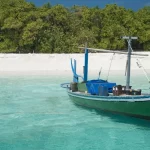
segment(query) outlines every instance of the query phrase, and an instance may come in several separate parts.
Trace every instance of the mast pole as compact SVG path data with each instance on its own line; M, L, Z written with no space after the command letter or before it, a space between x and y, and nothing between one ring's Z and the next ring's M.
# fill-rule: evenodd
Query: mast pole
M128 43L128 48L127 61L127 71L126 84L126 89L128 90L130 86L130 77L131 63L131 46L130 48L131 42L131 37L129 37L128 41L127 39Z
M128 49L127 62L127 71L126 84L126 89L129 90L130 84L130 78L131 64L131 54L132 52L131 43L133 39L137 39L137 37L133 37L129 36L130 37L125 36L123 37L122 38L127 40L128 44Z

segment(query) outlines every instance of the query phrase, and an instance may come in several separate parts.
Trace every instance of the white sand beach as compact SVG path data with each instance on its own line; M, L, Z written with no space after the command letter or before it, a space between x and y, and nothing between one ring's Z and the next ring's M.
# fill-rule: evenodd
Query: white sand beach
M84 59L84 54L0 54L0 73L1 75L22 74L48 74L52 75L59 74L63 74L63 73L71 75L72 74L70 64L70 59L76 59L77 63L77 72L82 75L83 71ZM114 55L112 63L111 62L111 61L113 54L111 53L89 53L89 72L98 73L101 67L102 67L102 71L108 71L111 63L111 67L110 70L112 71L116 70L120 71L124 71L125 69L127 56L123 54L116 54ZM141 61L142 65L145 69L146 70L150 70L150 53L148 52L143 52L141 53L149 54L149 56L145 57L141 56L138 56L138 59ZM141 71L141 70L137 65L136 61L137 61L137 56L132 56L131 64L131 69L135 71Z

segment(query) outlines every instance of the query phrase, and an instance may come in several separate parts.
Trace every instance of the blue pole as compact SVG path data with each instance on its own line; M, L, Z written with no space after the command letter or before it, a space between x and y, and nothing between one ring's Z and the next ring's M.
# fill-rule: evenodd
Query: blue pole
M86 46L85 51L85 58L84 71L84 82L87 82L88 78L88 50Z
M78 78L79 77L75 76L76 74L76 60L74 58L74 71L75 75L74 73L73 79L73 82L77 83L78 82Z

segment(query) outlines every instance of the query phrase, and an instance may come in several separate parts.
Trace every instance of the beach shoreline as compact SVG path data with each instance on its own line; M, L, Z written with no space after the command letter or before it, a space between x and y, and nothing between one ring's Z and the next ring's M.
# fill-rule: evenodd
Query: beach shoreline
M1 52L0 57L0 75L68 75L72 75L71 67L70 62L71 58L76 60L77 62L77 73L81 75L83 74L84 58L84 54L2 54ZM115 54L114 57L112 53L89 53L89 74L97 74L97 76L99 71L102 67L102 72L108 72L109 68L111 72L119 71L123 73L125 69L127 56L123 55ZM150 73L150 56L146 56L148 57L139 57L138 59L141 61L142 65L147 72ZM131 68L133 72L141 72L141 68L138 67L137 62L137 57L133 56L132 55L133 59L131 61ZM145 54L150 54L149 52L141 52ZM113 60L112 62L110 61Z

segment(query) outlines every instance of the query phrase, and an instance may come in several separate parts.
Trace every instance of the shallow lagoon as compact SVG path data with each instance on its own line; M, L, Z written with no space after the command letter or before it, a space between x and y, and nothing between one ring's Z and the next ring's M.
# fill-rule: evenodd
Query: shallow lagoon
M143 120L130 117L102 112L77 106L70 100L65 90L60 87L60 83L66 82L67 80L71 80L72 77L68 76L67 77L43 75L30 75L26 76L20 75L22 76L14 76L0 77L0 142L0 150L100 150L98 149L105 150L142 150L140 149L149 150L150 146L149 140L150 138L150 121ZM135 75L132 78L133 87L138 86L145 90L149 88L147 81L142 74ZM109 79L112 81L117 80L124 84L124 78L117 76L115 72Z

